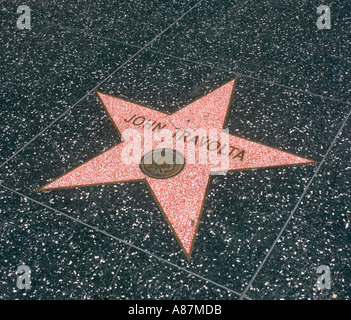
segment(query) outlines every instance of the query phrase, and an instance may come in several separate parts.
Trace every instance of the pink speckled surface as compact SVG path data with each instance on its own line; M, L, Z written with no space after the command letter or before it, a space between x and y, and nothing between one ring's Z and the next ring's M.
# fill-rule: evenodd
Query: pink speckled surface
M87 162L41 188L42 190L138 180L146 180L148 185L187 257L190 258L194 243L209 180L211 172L218 171L237 170L278 166L313 163L314 161L223 132L222 130L230 103L235 83L235 79L170 115L102 93L97 93L115 125L124 139L128 130L133 130L135 137L139 137L141 148L141 154L134 163L126 163L122 155L127 145L131 143L129 138ZM169 138L165 143L183 153L186 160L186 164L183 170L176 176L166 179L158 179L149 177L142 172L138 162L144 154L160 146L160 136L167 132ZM208 133L212 143L209 147L200 133L198 141L194 142L195 132ZM203 161L197 156L191 158L190 150L195 150L195 154L206 151L207 160ZM222 164L214 163L210 159L217 156L220 149L222 153ZM181 134L186 131L190 134L185 141ZM159 123L163 128L160 132L154 126ZM150 125L144 128L144 118ZM221 147L215 148L218 143ZM207 150L214 147L212 151Z

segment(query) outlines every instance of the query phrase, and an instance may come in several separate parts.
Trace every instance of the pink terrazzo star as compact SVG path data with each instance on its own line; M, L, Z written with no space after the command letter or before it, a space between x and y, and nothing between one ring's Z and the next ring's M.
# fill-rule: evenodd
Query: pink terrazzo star
M142 180L146 182L187 258L190 259L203 207L211 173L248 169L315 163L314 161L227 133L222 130L230 104L236 79L222 86L170 115L109 95L97 92L101 101L123 139L120 143L41 188L38 190L42 190ZM148 175L141 169L140 162L143 156L149 152L164 147L175 150L184 156L185 164L181 171L172 177L155 178ZM141 147L137 148L136 140Z

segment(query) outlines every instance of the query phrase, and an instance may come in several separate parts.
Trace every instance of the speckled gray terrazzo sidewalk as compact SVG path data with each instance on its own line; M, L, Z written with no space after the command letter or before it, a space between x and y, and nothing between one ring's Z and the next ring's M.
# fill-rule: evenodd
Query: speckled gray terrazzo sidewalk
M348 300L351 296L350 250L351 228L350 168L351 54L350 50L351 4L346 0L327 3L331 9L331 29L318 30L316 25L318 1L217 1L64 1L1 1L0 6L1 25L0 74L1 126L0 139L0 299L99 299L103 296L111 300L138 299L227 299ZM172 113L234 78L237 80L225 126L232 134L317 161L317 165L282 167L236 171L211 178L191 260L187 260L146 184L142 182L131 182L38 192L34 190L117 144L121 138L94 92L98 90L167 113ZM31 30L21 30L16 27L17 8L21 3L31 7ZM18 289L16 269L23 263L31 269L31 289ZM330 267L330 288L318 289L318 266Z

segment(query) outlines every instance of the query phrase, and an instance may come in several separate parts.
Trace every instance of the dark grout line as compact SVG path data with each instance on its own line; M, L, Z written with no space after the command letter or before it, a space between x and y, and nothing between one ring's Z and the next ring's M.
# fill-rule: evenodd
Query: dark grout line
M299 199L277 236L266 255L261 263L255 272L244 290L240 295L240 299L243 299L246 295L247 291L251 288L252 284L274 249L276 244L285 230L288 224L305 196L313 181L317 175L325 161L328 155L334 146L338 138L347 122L351 115L351 110L342 123L342 124L337 133L326 152L319 164L317 168L302 193Z
M109 287L107 290L111 291L113 289L113 285L117 276L119 273L123 264L127 257L131 248L130 244L125 254L116 271L116 273L113 278Z
M105 235L115 240L139 251L155 259L172 266L195 277L212 284L220 288L230 292L238 296L241 294L225 286L213 281L198 274L178 265L156 255L125 240L119 238L107 232L85 222L79 219L75 218L64 212L57 209L53 208L26 195L13 189L6 186L0 183L0 187L8 191L18 195L49 210L64 216L69 219L74 221L88 228L97 232ZM248 300L253 300L246 296L244 298Z

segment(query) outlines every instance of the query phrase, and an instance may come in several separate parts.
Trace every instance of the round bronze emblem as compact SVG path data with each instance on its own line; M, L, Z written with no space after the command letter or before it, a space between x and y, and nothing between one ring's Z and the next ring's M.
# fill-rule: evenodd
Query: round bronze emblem
M183 155L179 152L175 150L167 148L160 148L151 151L145 154L141 160L140 167L143 172L147 175L153 178L162 179L173 177L181 172L185 165L185 160Z

